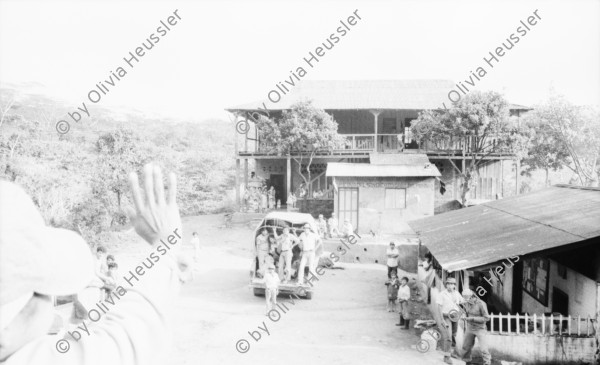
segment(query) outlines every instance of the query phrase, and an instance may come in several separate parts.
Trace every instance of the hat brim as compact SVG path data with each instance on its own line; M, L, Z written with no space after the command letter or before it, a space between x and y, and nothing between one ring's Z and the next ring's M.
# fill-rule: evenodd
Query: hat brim
M6 290L1 295L0 302L5 303L10 301L30 292L53 296L60 296L76 294L85 288L95 277L93 259L88 245L79 235L72 231L63 229L44 227L29 231L25 237L18 237L21 244L13 247L3 254L8 255L9 261L2 271L2 281L12 281L12 285L1 285Z
M54 295L69 295L77 293L82 290L96 277L94 267L94 261L89 246L81 236L70 230L54 228L46 228L51 243L44 246L46 257L46 261L49 265L44 279L38 282L34 291L41 294Z

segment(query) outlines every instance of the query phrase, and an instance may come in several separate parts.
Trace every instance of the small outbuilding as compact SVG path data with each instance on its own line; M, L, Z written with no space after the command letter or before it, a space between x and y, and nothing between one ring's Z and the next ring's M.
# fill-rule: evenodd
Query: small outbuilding
M491 314L489 344L493 358L530 364L564 364L595 363L600 339L598 322L600 310L600 189L565 185L557 185L534 192L409 222L419 237L423 254L429 251L427 262L420 273L424 284L429 287L431 303L435 303L435 298L441 287L441 282L449 275L457 277L460 290L469 287L487 304Z

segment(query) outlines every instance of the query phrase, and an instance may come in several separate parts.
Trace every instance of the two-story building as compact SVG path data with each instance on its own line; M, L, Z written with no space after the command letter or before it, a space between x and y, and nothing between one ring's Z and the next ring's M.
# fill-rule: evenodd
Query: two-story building
M387 231L398 233L408 230L407 221L451 209L458 203L460 180L448 159L450 155L457 166L464 166L468 163L471 141L456 139L447 140L446 149L440 150L426 143L420 144L412 138L411 124L422 110L438 110L448 103L447 95L454 87L454 82L445 80L361 80L357 81L302 81L276 104L261 101L226 109L235 116L237 122L247 120L250 126L242 144L236 141L236 203L241 204L242 186L248 186L249 172L249 161L253 160L255 174L275 188L276 198L285 204L288 193L297 191L304 181L299 175L299 169L292 156L278 156L267 153L261 144L251 116L260 113L267 104L270 117L277 118L294 104L300 101L311 100L315 106L323 109L333 117L338 124L338 132L347 139L343 149L319 152L311 165L311 180L308 187L309 201L302 207L313 214L335 212L339 220L349 219L360 232ZM513 158L508 154L490 154L479 170L479 179L471 194L472 199L491 200L503 195L503 161ZM519 115L529 108L511 104L511 115ZM319 199L312 199L314 191L325 192Z

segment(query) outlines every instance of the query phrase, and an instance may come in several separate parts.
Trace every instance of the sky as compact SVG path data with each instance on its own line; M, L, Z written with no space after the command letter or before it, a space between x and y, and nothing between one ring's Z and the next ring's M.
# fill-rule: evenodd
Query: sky
M122 107L140 110L148 114L195 121L213 118L229 119L225 108L266 98L268 92L285 79L340 25L339 21L357 11L361 18L331 51L327 52L302 80L447 79L464 82L478 66L486 66L487 74L475 84L474 90L495 90L503 93L512 104L534 105L546 99L551 88L578 105L600 105L600 0L536 1L347 1L76 1L0 1L0 86L35 84L38 91L73 104L73 111L87 99L88 92L126 62L122 59L142 44L176 10L181 20L150 50L108 91L96 105L104 107ZM483 60L537 10L540 20L491 68Z

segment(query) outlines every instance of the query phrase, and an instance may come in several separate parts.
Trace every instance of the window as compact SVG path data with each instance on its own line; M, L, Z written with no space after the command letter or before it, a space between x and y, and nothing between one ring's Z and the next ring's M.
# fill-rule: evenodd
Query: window
M530 259L525 259L523 263L523 289L535 299L543 305L548 306L548 283L549 263L548 259L540 258L532 258Z
M406 189L385 189L385 209L406 209Z

